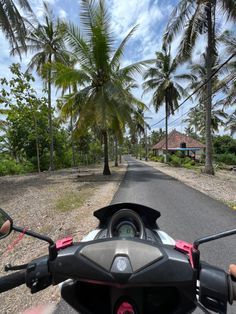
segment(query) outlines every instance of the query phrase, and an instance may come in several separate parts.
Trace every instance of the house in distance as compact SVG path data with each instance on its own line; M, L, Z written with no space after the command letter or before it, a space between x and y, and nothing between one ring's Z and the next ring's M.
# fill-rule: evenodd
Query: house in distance
M181 133L174 129L171 132L168 136L168 151L170 154L178 151L183 152L183 155L191 157L195 159L200 159L200 157L205 151L205 145L200 142L197 140L187 135ZM153 146L153 154L157 156L159 155L160 156L165 154L166 148L166 141L165 136L164 138L160 140L157 144Z

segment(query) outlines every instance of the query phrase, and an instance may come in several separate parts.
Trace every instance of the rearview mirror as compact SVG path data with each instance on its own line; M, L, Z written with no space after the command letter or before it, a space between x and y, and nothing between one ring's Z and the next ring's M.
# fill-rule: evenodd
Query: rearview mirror
M1 239L7 236L11 233L12 229L13 222L10 216L5 212L1 209L0 210L0 239Z

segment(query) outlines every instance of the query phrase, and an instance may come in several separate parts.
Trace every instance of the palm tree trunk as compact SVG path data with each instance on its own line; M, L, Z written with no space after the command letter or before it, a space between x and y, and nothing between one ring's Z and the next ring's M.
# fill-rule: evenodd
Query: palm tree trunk
M75 153L75 148L73 136L73 118L72 113L70 119L71 135L71 139L72 155L72 164L74 168L76 166Z
M50 171L54 170L54 165L53 154L54 150L53 133L52 118L52 114L51 97L51 71L49 68L48 73L48 105L49 111L48 116L49 120L49 124L50 142ZM49 63L51 63L51 54L49 57Z
M70 122L71 136L71 140L72 156L72 164L74 168L76 166L75 155L75 148L73 134L73 106L71 106L70 118ZM69 94L71 94L71 88L69 85Z
M34 118L35 130L35 141L36 147L37 163L38 173L40 173L41 172L40 165L39 147L38 135L37 126L37 121L35 113L33 113Z
M165 96L165 127L166 135L165 139L166 145L166 160L165 160L167 163L168 159L168 105L167 96Z
M137 135L136 142L135 155L136 159L138 159L138 137Z
M115 138L115 162L114 166L117 167L118 167L118 141L116 135Z
M104 164L103 175L110 175L111 173L109 167L108 150L108 139L107 132L105 129L103 132L104 148Z
M205 173L209 174L214 175L214 170L212 162L212 143L211 124L211 120L212 98L212 80L210 79L212 75L213 57L213 39L214 41L213 35L212 14L212 6L210 2L209 2L207 6L207 15L208 33L208 37L207 58L207 80L209 80L207 84L207 99L205 103L206 113L205 121L206 125L205 130L206 128L206 150L205 169Z
M139 145L139 156L140 154L139 159L142 160L142 147L141 136L140 134Z

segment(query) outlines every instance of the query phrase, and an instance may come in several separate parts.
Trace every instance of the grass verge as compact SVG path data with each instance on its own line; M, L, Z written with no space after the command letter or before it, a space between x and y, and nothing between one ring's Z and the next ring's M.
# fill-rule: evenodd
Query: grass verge
M94 190L93 188L87 186L83 186L80 190L76 191L65 192L57 201L55 205L55 210L58 212L63 213L71 211L78 208L82 206L87 199L93 194Z

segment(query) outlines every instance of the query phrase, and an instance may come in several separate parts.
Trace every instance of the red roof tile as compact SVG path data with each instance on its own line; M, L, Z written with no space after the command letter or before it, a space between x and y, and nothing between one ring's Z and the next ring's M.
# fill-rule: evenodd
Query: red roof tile
M205 148L205 145L203 144L191 137L181 133L175 130L173 130L168 136L168 149L171 149L180 147L181 143L186 143L186 147L189 148ZM162 139L162 140L155 145L154 144L153 149L166 149L165 140L165 138Z

